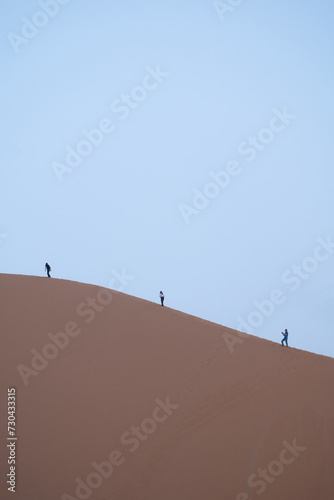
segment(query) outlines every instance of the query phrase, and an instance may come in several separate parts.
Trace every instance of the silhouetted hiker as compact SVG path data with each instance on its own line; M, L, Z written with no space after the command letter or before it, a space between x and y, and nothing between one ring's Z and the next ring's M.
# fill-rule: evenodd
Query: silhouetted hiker
M161 306L165 305L163 304L164 302L164 295L162 291L160 291L159 296L161 300Z
M284 341L287 347L288 345L288 330L286 329L285 328L285 332L281 332L283 336L283 338L281 342L282 345L283 347Z
M50 274L51 268L49 264L47 262L45 265L45 269L47 273L47 277L51 277Z

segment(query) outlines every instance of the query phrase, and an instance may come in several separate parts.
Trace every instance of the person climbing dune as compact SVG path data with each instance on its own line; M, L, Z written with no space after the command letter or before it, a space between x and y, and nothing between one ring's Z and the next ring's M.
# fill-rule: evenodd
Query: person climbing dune
M284 341L287 347L288 345L288 331L289 330L285 329L285 332L281 332L283 336L283 338L281 342L282 346L284 345Z
M51 269L50 265L47 263L45 265L45 269L47 273L47 277L51 277L50 273Z
M164 304L164 295L162 291L160 291L159 295L161 302L161 306L165 305Z

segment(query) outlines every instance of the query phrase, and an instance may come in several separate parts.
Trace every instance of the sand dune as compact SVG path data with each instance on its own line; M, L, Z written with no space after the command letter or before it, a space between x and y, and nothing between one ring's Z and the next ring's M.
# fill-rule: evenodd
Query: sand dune
M0 497L21 500L71 500L76 499L115 500L334 500L334 409L333 394L334 360L244 334L150 302L91 285L46 278L0 275L2 293L1 334L1 454L2 472ZM7 431L7 388L15 388L16 432L11 438ZM15 460L15 494L7 490L8 456Z

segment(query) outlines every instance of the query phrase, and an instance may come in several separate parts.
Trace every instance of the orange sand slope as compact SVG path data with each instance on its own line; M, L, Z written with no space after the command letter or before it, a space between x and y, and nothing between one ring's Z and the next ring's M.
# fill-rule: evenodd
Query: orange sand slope
M247 335L156 304L96 286L46 278L0 275L2 293L1 334L1 444L1 499L32 500L251 500L334 500L334 407L333 394L334 360ZM15 433L9 437L7 427L7 388L14 388L10 395L16 411ZM13 410L9 423L13 426ZM12 485L16 493L7 490Z

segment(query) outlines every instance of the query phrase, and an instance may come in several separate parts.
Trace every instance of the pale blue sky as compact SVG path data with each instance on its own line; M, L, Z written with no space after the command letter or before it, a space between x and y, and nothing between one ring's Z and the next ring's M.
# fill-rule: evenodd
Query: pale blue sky
M320 251L318 238L334 240L333 213L333 62L332 58L334 5L329 0L265 2L245 0L220 19L211 0L120 2L102 0L57 2L19 0L2 7L1 22L3 74L1 85L2 145L0 242L1 272L42 276L48 260L54 277L120 288L126 293L157 302L160 288L166 294L166 305L233 328L251 315L254 335L280 342L282 329L289 328L291 345L334 357L333 285L334 252L330 245ZM72 151L104 120L112 122L113 132L103 134L101 144L93 146L77 167L71 170L66 163L67 147ZM230 161L238 162L238 172L226 187L218 187L201 211L193 207L194 189L203 193L212 180L209 173L225 171ZM268 299L275 288L281 291L282 303L268 307L268 317L261 316L254 302ZM55 175L54 162L62 163L68 171ZM133 278L122 284L118 277L122 271ZM181 215L184 205L193 210L188 218ZM123 108L118 107L132 95ZM305 266L300 272L293 266ZM274 119L283 114L289 118Z

